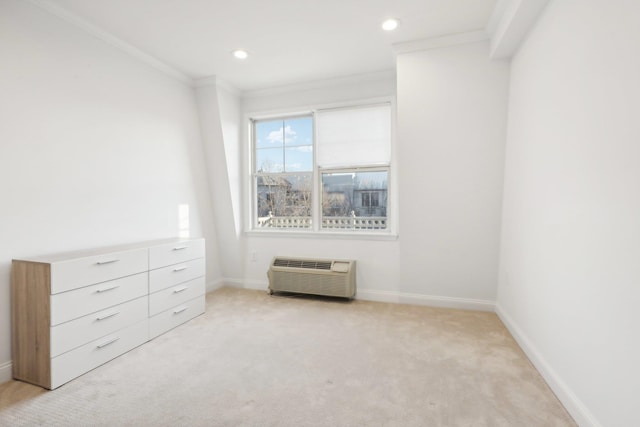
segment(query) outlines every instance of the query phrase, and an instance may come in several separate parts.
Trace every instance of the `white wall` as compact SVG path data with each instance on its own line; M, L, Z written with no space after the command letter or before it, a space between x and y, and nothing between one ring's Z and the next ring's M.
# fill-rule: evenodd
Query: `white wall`
M640 413L637 407L640 394L640 309L640 166L640 58L638 47L640 36L640 3L628 0L582 0L552 0L513 60L511 81L498 306L499 313L576 420L583 426L640 426Z
M219 109L219 114L223 139L228 144L223 144L228 176L228 186L230 193L232 213L234 224L233 231L236 236L241 235L243 219L241 206L243 185L242 178L242 167L243 163L242 152L240 142L242 135L241 101L238 94L222 86L218 85L216 89Z
M401 55L398 59L398 107L399 113L396 148L399 153L393 164L400 193L398 201L400 232L398 240L376 240L240 235L243 265L224 269L226 282L242 286L267 289L266 273L271 258L276 255L353 258L358 261L358 298L418 303L492 310L497 284L498 244L509 65L505 62L491 62L488 58L488 42ZM243 121L247 114L299 111L312 106L355 101L395 95L395 76L387 72L315 84L250 93L242 100ZM240 144L243 157L247 155L248 144L245 138L228 142L225 137L225 144ZM231 220L216 216L218 230L233 228ZM246 197L243 201L243 216L250 205ZM246 164L241 174L250 175Z
M213 77L196 88L196 96L203 137L205 160L208 172L208 182L213 202L213 220L216 225L218 244L222 249L219 253L220 275L215 286L222 286L224 277L228 283L230 277L241 277L242 266L244 265L244 241L241 228L242 222L241 203L242 185L240 152L240 101L238 97L218 85Z
M401 190L400 199L400 276L395 282L402 292L472 300L491 306L496 294L499 238L509 73L509 62L489 60L489 42L480 42L402 54L397 59L398 93L398 166Z
M243 264L240 269L235 271L227 270L227 283L253 288L266 289L268 284L266 273L272 258L277 255L330 258L357 259L358 298L365 297L371 299L387 299L391 297L380 292L394 287L398 276L397 268L398 244L397 240L385 241L377 241L348 238L279 237L242 234L243 252L241 257ZM242 122L238 125L246 131L244 120L253 113L283 113L302 110L314 107L339 103L349 104L357 101L395 96L395 76L391 73L376 73L370 75L356 76L333 80L245 94L242 100ZM243 160L247 158L249 146L245 131L243 137L234 143L240 143ZM243 216L250 208L249 200L247 196L243 200ZM244 160L241 173L246 177L250 173L247 162Z
M8 379L10 372L10 277L11 259L179 235L178 205L189 204L191 236L203 236L208 239L208 274L212 279L220 276L211 217L211 200L207 190L200 132L194 94L192 89L25 1L3 0L0 4L0 205L0 380Z

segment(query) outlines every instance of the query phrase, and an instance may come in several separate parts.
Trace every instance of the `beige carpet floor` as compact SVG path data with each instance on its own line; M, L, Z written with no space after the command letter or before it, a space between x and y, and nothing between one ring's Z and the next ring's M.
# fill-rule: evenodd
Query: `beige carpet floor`
M0 426L62 425L201 426L576 426L571 418L522 352L494 313L487 313L360 301L346 302L320 298L269 296L266 292L224 288L207 295L207 313L51 392L15 380L0 385Z

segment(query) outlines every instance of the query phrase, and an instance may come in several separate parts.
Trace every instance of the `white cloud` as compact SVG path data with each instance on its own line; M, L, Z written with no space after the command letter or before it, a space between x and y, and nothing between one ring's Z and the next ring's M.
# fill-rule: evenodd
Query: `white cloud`
M311 152L313 151L313 147L311 146L301 146L297 147L292 147L290 148L300 152Z
M287 142L287 143L291 143L295 141L297 133L291 129L291 126L286 126L283 130L282 126L278 131L273 131L268 134L267 138L270 143L274 143L283 144L283 135Z

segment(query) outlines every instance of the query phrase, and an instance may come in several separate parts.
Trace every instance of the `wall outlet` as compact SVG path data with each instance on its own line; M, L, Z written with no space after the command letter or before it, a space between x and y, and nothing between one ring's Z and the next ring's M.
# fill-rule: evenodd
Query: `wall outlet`
M256 262L257 260L257 255L255 250L253 251L251 251L251 253L250 258L252 262Z

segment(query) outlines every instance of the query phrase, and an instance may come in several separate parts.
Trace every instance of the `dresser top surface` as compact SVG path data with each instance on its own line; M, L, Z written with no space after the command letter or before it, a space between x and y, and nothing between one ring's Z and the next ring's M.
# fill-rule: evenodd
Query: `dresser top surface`
M12 261L23 262L43 263L50 264L83 258L102 255L117 252L124 252L164 245L167 244L175 244L205 240L202 238L175 238L169 238L154 240L144 241L128 244L80 250L76 251L61 252L59 253L14 259Z

